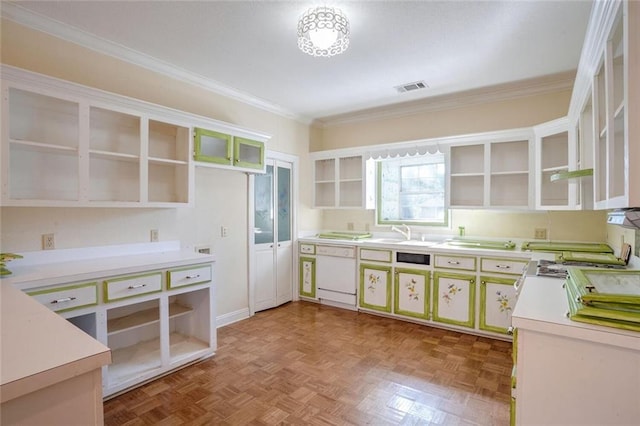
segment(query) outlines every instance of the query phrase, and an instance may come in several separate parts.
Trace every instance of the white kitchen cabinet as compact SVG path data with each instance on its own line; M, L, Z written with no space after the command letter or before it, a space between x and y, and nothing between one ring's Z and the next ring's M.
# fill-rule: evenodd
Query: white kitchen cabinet
M365 308L385 312L391 312L392 302L392 291L393 283L391 278L392 274L392 265L381 265L362 263L360 265L359 294L359 306Z
M316 273L316 265L315 258L309 257L299 257L299 296L315 299L316 297L316 283L315 279Z
M480 305L479 328L482 330L506 334L511 326L511 317L516 300L516 292L514 285L518 278L502 278L487 276L480 276Z
M512 322L517 331L517 338L514 342L515 366L515 410L511 421L517 425L628 425L637 424L640 417L640 405L637 400L640 393L640 336L636 332L571 321L566 315L568 310L567 295L563 286L563 280L552 278L526 277L513 313Z
M569 115L573 121L591 118L592 127L587 134L592 140L594 206L598 209L633 207L640 205L640 169L636 166L640 161L640 146L637 142L640 131L640 123L634 118L640 116L640 82L634 77L640 73L640 5L634 1L604 1L594 3L591 19L586 34L583 52L577 74L569 110Z
M394 305L394 314L429 320L430 312L430 297L431 293L430 276L430 271L410 268L402 268L396 267L394 270L394 293L393 297Z
M314 158L313 165L313 172L314 180L313 193L314 207L319 208L363 208L365 195L365 173L363 157L358 155L351 156Z
M591 191L592 173L591 168L581 168L587 163L581 159L581 144L586 144L590 134L588 127L583 123L575 123L571 127L568 116L533 127L536 137L536 210L573 210L591 207L591 195L585 195L585 190ZM589 111L585 109L585 115Z
M475 297L476 279L475 275L464 274L435 271L433 275L433 321L440 322L470 328L475 328Z
M169 112L144 103L53 79L3 67L2 164L2 204L8 206L40 206L167 207L189 205L192 200L192 169L189 157L191 149L189 124Z
M291 163L267 159L266 173L253 176L253 224L254 228L253 255L255 259L255 278L253 286L254 312L275 307L292 300L293 296L293 261L294 255L292 239L292 167Z
M529 208L531 204L532 188L530 176L531 172L531 132L527 130L515 130L507 132L500 132L493 134L477 135L478 142L452 145L450 149L450 158L449 177L450 183L449 206L456 208Z
M106 398L201 358L213 355L216 348L215 309L215 293L213 285L212 263L200 260L192 252L175 254L164 252L145 255L133 255L118 258L112 255L103 261L90 258L75 262L57 262L50 267L46 263L37 267L16 267L15 275L7 285L13 282L40 303L54 311L109 348L112 353L112 363L103 368L102 387ZM67 276L87 278L81 281L67 280ZM122 275L115 275L119 269L128 271ZM36 283L31 285L30 274ZM81 255L81 250L70 249Z

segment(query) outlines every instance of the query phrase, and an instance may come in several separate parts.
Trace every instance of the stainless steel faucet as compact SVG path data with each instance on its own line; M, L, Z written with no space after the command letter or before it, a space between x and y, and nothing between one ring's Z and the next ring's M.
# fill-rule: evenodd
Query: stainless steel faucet
M394 225L392 225L391 230L395 232L397 232L404 236L407 240L411 240L411 230L409 226L405 224L399 225L405 228L404 229L404 230Z

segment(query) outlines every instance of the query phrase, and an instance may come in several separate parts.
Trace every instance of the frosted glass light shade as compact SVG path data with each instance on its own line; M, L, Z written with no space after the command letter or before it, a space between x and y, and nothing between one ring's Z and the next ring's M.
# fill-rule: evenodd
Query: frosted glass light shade
M304 52L313 56L328 57L343 53L349 47L349 23L345 15L338 9L326 7L317 7L308 10L300 19L298 23L298 46Z

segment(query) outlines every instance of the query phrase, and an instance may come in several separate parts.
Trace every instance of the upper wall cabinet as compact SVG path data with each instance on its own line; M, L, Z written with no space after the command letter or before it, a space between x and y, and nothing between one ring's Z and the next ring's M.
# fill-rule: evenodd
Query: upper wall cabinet
M517 130L477 136L479 142L451 145L449 153L449 180L450 208L476 208L527 209L531 207L533 190L531 181L532 159L531 146L532 136L529 130Z
M199 162L206 163L229 166L236 168L245 169L255 172L264 172L265 168L265 143L263 142L205 129L201 128L196 128L194 132L195 144L194 159Z
M362 156L358 155L353 156L316 158L313 162L313 170L314 182L313 191L314 207L319 208L364 208L364 161Z
M633 1L603 1L595 3L587 31L583 53L577 75L569 112L570 120L578 123L591 119L591 129L579 124L584 140L592 145L592 158L594 173L594 203L596 208L604 209L640 206L640 151L640 119L640 81L636 76L640 74L640 3Z
M264 143L269 137L217 121L155 105L2 65L2 149L1 206L129 207L175 207L192 205L194 189L193 126L221 130L212 134L230 135L221 156L235 159L238 168L256 171L264 168ZM203 155L214 157L220 148L209 143Z
M95 102L90 98L77 97L70 93L48 91L34 85L26 86L3 78L2 206L83 206L134 207L138 206L171 207L191 204L192 169L189 158L190 148L190 131L188 124L155 115L141 109L124 108L120 105Z
M539 125L534 128L535 137L536 173L536 209L547 209L554 210L571 209L575 203L573 196L573 191L570 191L570 184L573 188L575 181L567 179L556 179L557 176L561 176L574 168L575 159L570 159L570 143L568 121L567 117Z

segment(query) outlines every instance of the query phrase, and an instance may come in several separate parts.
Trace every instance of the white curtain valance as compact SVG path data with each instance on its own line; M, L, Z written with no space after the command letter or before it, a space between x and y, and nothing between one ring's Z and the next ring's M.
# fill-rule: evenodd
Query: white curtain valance
M367 160L372 159L376 160L381 159L412 156L443 154L438 144L431 144L427 145L421 145L403 146L381 149L373 149L365 152L363 157Z

